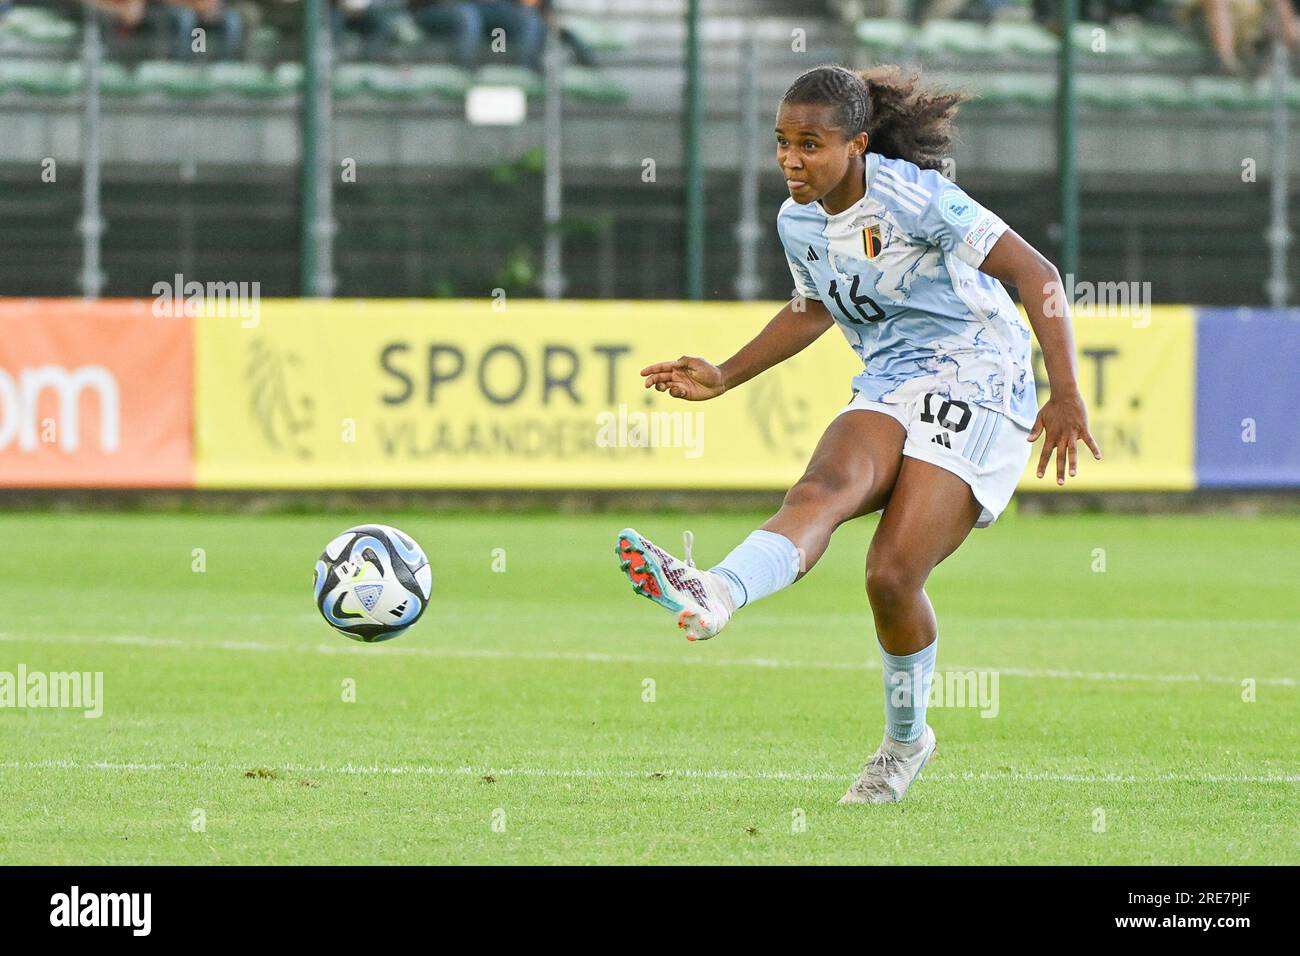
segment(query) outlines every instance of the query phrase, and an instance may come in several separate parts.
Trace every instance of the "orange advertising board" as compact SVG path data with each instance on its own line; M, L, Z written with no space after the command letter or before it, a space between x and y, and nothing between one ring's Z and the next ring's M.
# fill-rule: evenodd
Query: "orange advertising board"
M0 487L172 487L193 485L193 319L154 316L150 300L110 300L97 302L51 299L0 299Z

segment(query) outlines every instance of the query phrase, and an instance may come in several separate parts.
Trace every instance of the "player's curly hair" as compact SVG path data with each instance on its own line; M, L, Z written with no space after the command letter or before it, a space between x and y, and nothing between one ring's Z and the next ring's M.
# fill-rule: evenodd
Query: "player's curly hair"
M792 82L782 98L782 104L824 104L836 108L836 126L849 138L864 130L868 135L868 150L889 158L903 159L925 169L941 169L943 159L950 156L956 135L953 119L960 104L970 99L970 94L959 90L940 89L924 84L918 70L906 71L897 66L883 65L856 71L837 65L823 65L805 71Z

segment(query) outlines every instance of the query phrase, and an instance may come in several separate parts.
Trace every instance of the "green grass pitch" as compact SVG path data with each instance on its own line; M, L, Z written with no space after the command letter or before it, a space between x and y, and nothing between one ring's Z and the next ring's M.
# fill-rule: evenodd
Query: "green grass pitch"
M1293 517L1011 516L974 535L930 580L940 623L939 670L998 672L997 716L969 706L931 709L940 750L903 804L840 808L836 801L882 736L881 674L862 579L873 517L842 527L822 563L800 584L742 612L717 640L688 645L665 612L634 594L616 567L614 535L626 523L676 552L682 527L694 529L701 565L718 559L766 516L433 514L229 515L14 513L0 515L5 555L0 584L0 671L103 671L104 716L54 709L0 709L0 864L633 863L1095 864L1300 863L1300 521ZM390 644L356 645L328 629L311 603L311 568L324 543L344 527L380 519L412 534L432 556L435 598L418 627Z

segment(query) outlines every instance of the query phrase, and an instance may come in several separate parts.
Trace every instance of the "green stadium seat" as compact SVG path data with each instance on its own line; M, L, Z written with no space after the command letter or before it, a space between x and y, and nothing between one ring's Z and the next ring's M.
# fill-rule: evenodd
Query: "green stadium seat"
M366 91L383 98L404 100L417 98L427 94L410 68L376 64L368 67L364 76L364 87Z
M282 38L279 31L274 27L263 25L252 31L249 40L250 48L253 56L259 59L266 58L273 58L279 48Z
M472 75L469 71L451 64L424 64L412 68L420 87L430 93L452 99L462 99L466 91L472 84Z
M1081 22L1074 25L1071 35L1073 46L1083 56L1099 60L1118 61L1138 59L1141 55L1137 34L1129 30L1118 28L1112 25L1092 22ZM1104 51L1093 50L1098 30L1104 32L1100 35L1104 42Z
M1261 77L1256 82L1252 91L1252 95L1258 109L1271 110L1273 103L1273 89L1271 81L1268 77ZM1300 109L1300 81L1292 77L1287 84L1285 98L1288 108L1293 109Z
M252 98L265 98L283 95L283 90L262 64L245 62L219 62L209 65L207 79L209 84L215 92L232 94Z
M509 66L485 67L473 75L450 64L429 64L396 66L383 64L344 64L335 71L335 95L341 99L365 93L389 100L415 100L438 96L454 100L461 99L472 84L523 86L527 96L540 96L543 91L542 80L530 70ZM593 102L610 103L625 102L629 94L627 89L600 70L577 66L567 66L564 71L562 81L564 92L576 98Z
M277 65L272 74L273 81L282 94L294 94L301 88L303 79L303 68L300 62L286 62Z
M1288 84L1286 92L1286 97L1288 105L1291 109L1300 109L1300 83L1293 79Z
M1134 28L1140 50L1145 56L1158 60L1170 60L1193 63L1207 55L1207 46L1185 31L1172 27L1153 24L1141 24Z
M935 84L945 89L962 90L971 97L961 110L995 107L1001 105L990 101L984 90L989 81L989 74L976 75L949 73L942 73L936 71L929 77Z
M1022 57L1051 58L1057 55L1059 44L1058 37L1046 29L1034 23L1026 22L999 22L991 25L988 32L991 44L1003 56L1013 55Z
M414 99L430 94L427 86L410 65L367 64L359 71L362 81L362 90L366 93L387 99L404 100ZM351 88L350 80L346 85Z
M604 74L601 70L574 65L566 66L563 76L563 87L564 93L577 99L601 103L623 103L629 98L629 92L626 87Z
M523 87L527 96L532 97L540 95L542 91L542 82L540 77L529 68L513 65L487 65L479 68L474 77L474 85L507 85Z
M1267 109L1271 101L1266 83L1250 86L1236 79L1217 77L1198 77L1189 81L1173 77L1154 75L1113 76L1081 74L1076 82L1080 104L1088 108L1115 111L1139 110L1182 111L1201 109L1221 109L1239 111ZM969 88L978 96L970 105L975 108L1049 108L1055 104L1056 82L1053 74L1008 74L963 77L959 84ZM1300 82L1288 91L1288 103L1300 110Z
M1141 99L1142 104L1148 108L1166 111L1178 111L1190 109L1196 105L1188 85L1185 81L1173 77L1159 76L1135 76L1127 79Z
M1143 98L1132 82L1132 77L1092 75L1085 74L1077 78L1077 91L1080 104L1090 107L1108 110L1131 110L1143 107Z
M15 88L15 79L9 68L9 64L0 58L0 96Z
M80 64L72 62L15 59L0 61L0 89L9 89L37 96L68 96L78 93L82 85Z
M185 98L199 98L209 95L212 91L212 86L208 83L202 67L197 65L167 61L148 61L138 64L136 71L136 79L143 91L150 93L160 93L170 97Z
M855 28L855 34L860 45L879 55L889 55L905 49L915 42L915 31L911 25L902 21L872 18L860 21Z
M594 51L615 52L625 50L629 45L626 35L616 27L612 26L606 21L600 19L564 14L561 18L561 24Z
M130 97L139 95L144 89L135 75L126 65L115 62L104 62L100 64L99 87L102 94L106 96L121 97Z
M1025 108L1036 109L1049 107L1055 102L1056 84L1054 76L1046 74L1025 74L1009 73L1000 75L984 75L971 77L967 85L977 97L970 105L980 108Z
M455 66L443 64L419 64L395 67L375 66L366 71L364 81L366 90L378 96L393 99L411 99L441 96L453 99L462 98L471 81L470 74Z
M6 30L32 43L53 45L70 43L77 35L77 26L72 22L51 11L40 8L19 6L11 10L5 19Z
M336 67L333 73L333 94L336 99L349 99L359 95L366 90L371 66L367 64L345 63Z
M1231 77L1196 77L1191 82L1190 89L1192 101L1200 108L1220 109L1236 111L1266 109L1269 104L1267 97L1262 95L1257 87Z
M924 56L991 57L997 52L988 30L981 24L967 21L949 20L931 20L924 24L916 36L916 45L918 53Z

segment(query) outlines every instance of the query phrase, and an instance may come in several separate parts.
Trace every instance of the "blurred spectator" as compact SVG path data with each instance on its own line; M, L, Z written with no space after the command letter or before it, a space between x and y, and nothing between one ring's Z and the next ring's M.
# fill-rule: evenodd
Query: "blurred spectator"
M1290 0L1201 0L1190 5L1189 10L1194 11L1199 7L1203 14L1205 30L1223 71L1231 75L1244 75L1247 71L1247 63L1254 60L1270 36L1276 35L1293 52L1300 48L1300 22Z
M928 19L953 19L958 17L967 6L981 6L986 0L837 0L831 4L845 22L856 22L867 16L907 21L918 25ZM998 4L1006 0L987 0L991 3Z
M303 4L298 0L244 0L239 4L243 22L242 26L247 52L269 53L277 59L292 59L298 52L302 30ZM259 33L263 36L262 43L257 42Z
M258 2L248 5L257 12L251 18L246 11L246 19L255 19L259 25L272 28L280 35L286 37L300 35L302 26L303 8L302 0L258 0Z
M140 33L146 10L145 0L81 0L71 5L74 9L79 6L90 12L99 23L100 32L110 56L119 60L127 50L134 54L135 37Z
M381 59L399 43L403 32L403 21L408 19L403 0L333 0L333 26L336 40L340 40L344 31L353 32L361 37L361 55L364 59L375 60Z
M975 19L987 21L1000 18L1007 14L1019 14L1020 6L1012 0L831 0L832 13L846 23L855 23L869 16L910 22L918 26L929 20L940 19Z
M561 27L559 31L560 40L572 50L575 61L584 66L593 67L597 65L597 59L594 53L579 36L569 29ZM553 9L552 0L522 0L523 6L535 8L542 20L544 41L551 21L559 16Z
M513 58L515 62L540 72L542 46L544 39L544 29L541 17L536 9L517 0L476 0L490 38L491 31L499 28L503 30L506 43L505 55Z
M1117 19L1126 17L1138 20L1153 20L1158 18L1158 0L1105 0L1104 7L1104 15L1106 19Z
M1158 19L1160 0L1079 0L1079 21L1090 23L1109 23L1117 19L1132 18L1143 20ZM1060 7L1059 0L1033 0L1034 19L1042 25L1055 31L1059 26Z
M477 67L480 41L485 31L484 22L479 4L470 0L411 0L411 13L418 26L427 34L449 36L452 42L455 62L466 70Z
M81 0L82 5L94 11L108 34L116 56L127 50L133 57L151 52L131 43L136 36L147 35L153 37L159 50L154 53L185 61L194 59L196 54L205 59L236 59L242 56L242 19L239 11L224 0ZM194 34L202 28L201 41Z
M243 34L241 13L234 5L222 0L160 0L150 4L146 19L156 16L163 29L172 39L172 57L183 61L192 59L197 55L206 59L225 60L242 58ZM196 38L195 32L200 29L204 32Z
M135 30L143 20L145 12L145 0L83 0L83 4L97 13L102 26L113 28L126 32Z
M523 3L518 0L411 0L412 12L415 22L429 35L448 35L452 38L456 63L467 69L473 69L487 57L498 57L540 71L544 30L542 20L534 4ZM498 29L503 31L504 49L502 58L491 46L498 41L491 33ZM484 40L488 43L488 53L484 54Z

